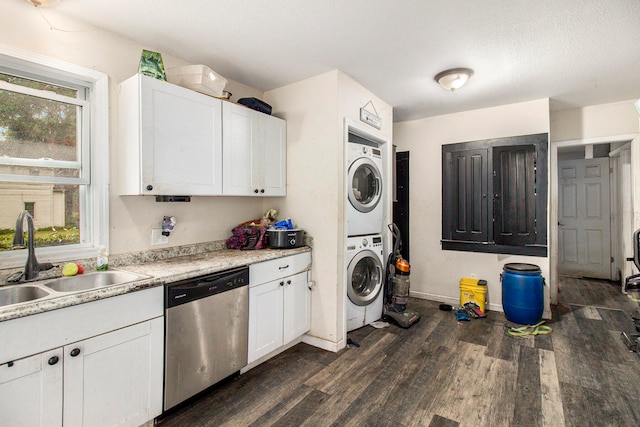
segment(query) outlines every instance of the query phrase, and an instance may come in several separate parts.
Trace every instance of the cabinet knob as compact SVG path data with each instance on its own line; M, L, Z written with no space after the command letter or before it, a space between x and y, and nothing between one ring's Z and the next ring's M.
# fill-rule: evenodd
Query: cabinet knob
M58 356L54 356L48 359L48 364L50 365L54 365L58 363L59 359L59 357Z
M71 350L70 353L71 356L74 357L78 356L80 354L80 350L79 348L75 348Z
M281 286L284 286L284 281L282 281L278 284Z
M262 189L261 188L260 193L264 193L265 191L266 190Z
M254 193L257 193L255 194L259 193L259 190L258 189L254 189Z
M150 191L153 190L153 185L147 185L146 188L146 190Z
M287 284L290 285L291 284L291 280L287 280Z

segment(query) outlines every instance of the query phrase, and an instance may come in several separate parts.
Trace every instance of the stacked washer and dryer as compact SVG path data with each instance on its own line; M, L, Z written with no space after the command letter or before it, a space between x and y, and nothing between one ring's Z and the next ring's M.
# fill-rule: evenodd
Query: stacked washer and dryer
M384 213L383 151L378 143L351 131L348 132L346 173L347 179L347 229L346 250L347 280L347 331L352 331L380 319L382 314L384 294L384 246L382 238Z

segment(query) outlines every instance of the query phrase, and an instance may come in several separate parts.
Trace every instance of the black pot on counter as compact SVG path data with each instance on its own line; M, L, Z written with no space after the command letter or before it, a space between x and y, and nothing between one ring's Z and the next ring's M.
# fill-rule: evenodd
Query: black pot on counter
M300 247L304 245L304 230L300 229L269 229L267 232L268 247L275 248L286 249Z

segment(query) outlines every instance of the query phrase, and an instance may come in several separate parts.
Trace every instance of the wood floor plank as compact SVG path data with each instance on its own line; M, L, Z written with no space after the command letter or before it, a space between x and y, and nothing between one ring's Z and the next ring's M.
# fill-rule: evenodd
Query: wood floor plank
M317 390L311 389L309 393L305 395L303 399L298 402L292 409L286 412L283 416L272 423L271 422L267 423L270 419L262 417L253 424L257 427L258 426L270 425L276 427L298 426L302 424L313 415L328 397L328 395ZM272 414L275 418L278 414Z
M636 358L635 363L623 364L604 364L603 368L606 374L604 376L606 383L607 397L611 404L616 409L619 414L620 425L634 425L640 418L640 395L638 392L638 384L640 384L640 359L637 354L633 354Z
M367 425L372 419L377 420L388 419L389 422L393 422L394 413L404 411L411 410L411 402L407 402L407 397L412 395L407 389L416 377L429 371L428 366L438 360L437 353L441 351L441 347L424 342L417 351L413 350L402 358L397 357L391 360L381 368L381 372L369 386L362 390L339 417L334 421L333 426L358 426Z
M582 308L582 312L585 318L593 320L602 320L602 318L598 312L597 308L595 307L590 306L586 306Z
M361 376L360 367L369 362L375 363L379 359L384 358L383 352L385 347L392 343L396 342L397 337L393 334L385 334L381 336L377 335L375 339L368 339L363 341L360 348L352 349L313 376L305 381L306 385L329 394L346 383L350 382Z
M518 352L517 350L519 345L515 339L507 334L504 323L494 322L491 325L490 339L487 343L487 347L485 351L486 356L499 358L506 361L513 361L517 360Z
M449 368L438 374L429 392L424 396L419 408L412 420L413 425L427 425L435 415L459 422L461 426L472 425L509 425L513 411L513 398L516 372L515 367L512 363L503 360L485 356L482 347L474 344L461 343L452 355Z
M414 415L425 400L439 392L441 377L447 377L447 373L452 370L451 360L453 356L451 349L434 343L425 343L426 350L418 365L418 369L415 375L405 377L394 389L385 405L385 416L389 421L394 421L400 425L412 425Z
M540 382L541 392L541 405L542 425L547 426L563 427L565 425L561 393L554 353L550 351L539 349Z
M518 363L517 385L515 397L513 424L518 425L543 426L542 411L542 403L540 397L542 392L539 359L539 354L540 350L533 348L521 347Z
M598 363L593 357L593 355L587 352L588 345L585 343L585 339L573 313L574 312L570 312L563 315L561 322L554 322L554 330L552 335L555 359L558 371L558 376L561 383L573 384L577 386L594 389L598 389L602 380L600 376Z
M396 351L388 351L387 360L380 369L380 373L370 385L349 405L344 414L335 421L335 425L365 425L378 408L382 409L386 412L392 412L394 404L393 396L406 394L405 385L420 372L425 372L426 365L437 359L437 354L440 350L439 346L429 345L425 341L426 337L432 332L436 325L437 314L432 316L429 322L425 321L415 326L391 347ZM400 404L404 406L404 399ZM385 415L381 413L381 417Z
M179 410L163 420L162 427L194 425L220 425L229 420L235 420L241 417L243 425L248 425L278 403L285 396L298 386L301 380L323 369L324 365L298 357L291 353L283 354L276 359L268 361L246 374L219 385L190 405ZM282 365L287 367L286 373L282 371Z
M440 416L438 415L434 415L429 425L429 427L457 427L460 425L459 423Z
M620 424L620 416L616 409L611 407L608 401L605 393L601 390L596 390L577 385L560 382L563 398L563 406L565 417L565 425L574 427L592 426L617 427L638 424Z

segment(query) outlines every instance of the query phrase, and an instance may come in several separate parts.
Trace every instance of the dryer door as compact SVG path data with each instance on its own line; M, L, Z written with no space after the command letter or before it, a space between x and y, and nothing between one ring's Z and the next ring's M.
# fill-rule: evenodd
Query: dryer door
M349 187L348 190L348 198L353 207L360 212L366 213L372 211L382 199L382 181L380 171L376 165L371 159L363 157L356 160L350 166L348 172Z
M355 304L359 306L366 306L373 302L382 290L383 278L383 266L378 256L372 250L364 250L357 253L348 265L347 288L347 293L350 300Z

